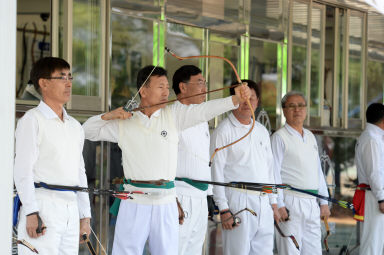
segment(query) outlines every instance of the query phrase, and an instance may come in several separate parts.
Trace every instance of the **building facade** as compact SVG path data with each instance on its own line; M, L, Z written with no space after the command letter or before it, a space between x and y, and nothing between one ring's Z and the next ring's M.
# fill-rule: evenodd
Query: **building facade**
M261 104L258 111L263 109L268 115L272 132L284 124L280 102L281 97L290 90L297 90L304 93L308 101L306 126L316 134L324 165L324 171L332 196L344 200L351 200L356 180L356 168L354 164L354 147L357 138L365 126L365 109L372 102L383 102L384 86L384 16L376 9L360 0L151 0L17 0L16 83L7 85L15 87L16 100L15 119L21 118L24 112L38 104L39 96L28 84L30 70L33 63L43 56L60 56L71 64L74 78L71 101L67 105L68 112L82 122L91 116L124 105L136 92L136 74L141 67L152 64L166 67L171 78L177 68L185 64L195 64L202 69L210 90L230 85L235 78L234 72L228 64L219 59L203 58L181 61L177 60L164 50L166 46L180 56L214 55L228 58L236 67L242 79L248 78L260 83L262 90ZM86 141L84 151L89 185L98 188L114 188L113 179L123 176L120 151L117 144ZM358 245L358 227L347 209L333 207L329 242L332 254L338 254L343 249L352 249ZM92 196L93 228L103 246L110 253L115 219L108 213L113 198ZM216 239L216 226L212 225L206 243L206 254L214 254L220 250L220 243ZM223 91L207 95L209 99L227 96L230 91ZM209 124L213 128L219 122L218 118ZM103 253L93 236L98 252ZM84 246L81 251L87 254Z

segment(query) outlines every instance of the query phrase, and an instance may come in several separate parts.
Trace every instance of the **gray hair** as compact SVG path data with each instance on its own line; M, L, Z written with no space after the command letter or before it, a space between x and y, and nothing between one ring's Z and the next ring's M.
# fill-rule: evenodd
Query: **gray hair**
M284 95L284 96L281 100L281 105L283 109L285 106L285 104L289 97L294 96L301 96L304 100L306 105L307 105L307 101L305 96L302 92L296 91L291 91Z

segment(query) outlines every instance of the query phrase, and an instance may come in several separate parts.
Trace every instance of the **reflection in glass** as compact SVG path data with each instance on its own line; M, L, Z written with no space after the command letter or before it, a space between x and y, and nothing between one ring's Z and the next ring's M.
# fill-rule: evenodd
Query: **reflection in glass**
M310 96L310 117L320 117L320 95L321 79L320 75L322 66L321 65L321 52L320 52L323 41L322 34L322 23L324 22L322 19L322 14L323 10L316 8L312 8L312 20L311 24L312 28L311 37L311 73Z
M335 174L334 182L336 186L333 191L329 186L329 190L331 194L335 194L332 196L337 199L351 202L352 200L357 179L357 173L354 161L354 150L356 142L356 137L336 137L315 135L318 145L320 155L327 155L331 161L331 166L326 166L323 170L326 178L327 184L332 184L332 167ZM353 217L352 211L333 204L331 210L331 216L328 222L333 225L335 230L329 238L328 240L330 249L336 251L338 255L344 245L351 249L356 245L358 238L357 225Z
M267 112L269 117L272 129L276 131L276 109L278 100L277 95L277 89L280 83L278 78L282 75L278 73L277 58L278 44L276 43L267 42L255 40L250 40L250 53L249 60L250 58L249 69L249 78L257 83L261 85L261 99L259 102L259 109L256 111L263 109Z
M352 11L349 21L349 61L348 84L348 118L360 118L360 97L361 87L364 84L361 84L362 66L362 32L363 20L361 16L354 16L359 14Z
M41 99L40 93L36 90L32 84L28 84L31 69L33 64L41 58L46 57L51 55L51 17L50 0L41 0L38 7L34 6L28 1L17 0L17 14L16 63L16 82L15 86L16 94L16 99L29 100L37 101ZM4 41L7 35L3 35Z
M306 95L306 71L307 63L306 59L307 51L307 26L308 6L307 4L296 2L294 2L293 5L292 44L292 90L300 91Z
M188 56L197 56L202 55L203 41L203 36L204 30L201 28L199 28L172 23L167 23L166 45L176 54L183 57ZM191 59L180 61L175 58L169 54L166 54L166 67L168 72L168 76L170 84L170 87L172 87L172 78L175 71L180 67L184 65L194 65L198 67L202 70L204 70L203 65L205 59ZM174 98L174 92L172 88L170 90L170 98Z
M373 103L383 103L384 83L384 62L370 60L372 61L368 61L367 68L367 106L368 106Z
M76 95L95 96L99 96L100 92L99 89L101 70L101 65L100 61L101 57L101 15L100 0L73 0L73 50L72 54L73 58L72 63L73 63L72 70L74 77L72 88L72 94Z
M149 20L137 18L116 13L112 13L111 17L112 37L112 54L110 74L110 93L112 97L111 104L113 109L114 109L123 105L137 92L136 80L138 71L144 66L152 64L153 30L153 22Z

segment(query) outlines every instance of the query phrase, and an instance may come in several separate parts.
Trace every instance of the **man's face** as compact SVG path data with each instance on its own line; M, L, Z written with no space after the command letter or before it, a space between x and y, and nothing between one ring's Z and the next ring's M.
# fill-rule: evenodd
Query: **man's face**
M169 84L166 76L151 76L149 80L149 82L147 86L143 86L141 90L141 101L146 105L152 105L161 103L165 103L168 101L169 91ZM161 108L166 106L166 104L162 105L161 104Z
M258 105L258 100L259 100L254 89L250 89L251 92L250 103L252 107L252 109L250 109L246 101L240 104L238 108L234 110L233 111L235 115L240 117L243 119L250 119L252 116L252 111L253 113L256 109Z
M189 81L185 83L180 83L181 97L186 97L198 94L207 92L207 88L205 79L204 78L201 73L196 75L191 76ZM204 93L203 95L195 96L184 100L188 104L198 104L202 103L206 100L206 96Z
M298 126L296 125L302 126L306 117L306 104L304 98L298 95L294 95L296 96L290 96L287 100L283 109L283 112L286 119L286 121L289 125L293 125Z
M69 69L64 69L62 70L57 70L52 73L50 77L44 78L39 79L40 89L41 89L44 100L48 100L60 104L65 104L70 100L72 84L72 80L67 78L72 78L72 74L71 74Z

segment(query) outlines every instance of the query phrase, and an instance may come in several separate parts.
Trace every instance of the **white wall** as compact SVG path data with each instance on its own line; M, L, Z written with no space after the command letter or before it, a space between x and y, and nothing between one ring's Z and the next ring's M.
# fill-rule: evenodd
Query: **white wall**
M14 148L15 103L15 94L16 40L16 0L0 0L0 35L2 35L0 42L0 54L1 58L0 65L1 93L0 91L0 209L0 254L11 254L12 226L13 170Z

